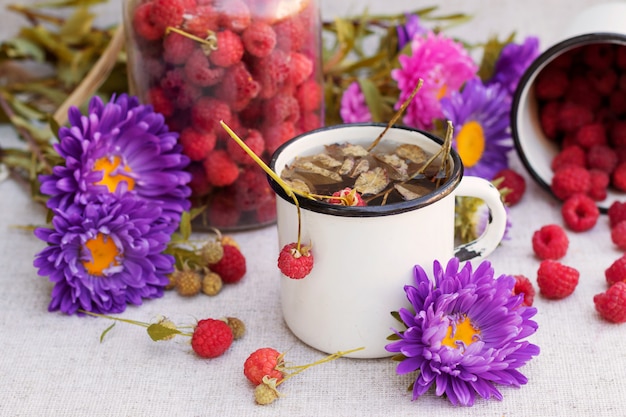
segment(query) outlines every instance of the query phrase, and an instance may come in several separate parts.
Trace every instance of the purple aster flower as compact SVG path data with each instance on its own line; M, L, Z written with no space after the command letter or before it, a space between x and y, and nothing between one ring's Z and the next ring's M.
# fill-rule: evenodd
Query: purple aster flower
M536 332L537 323L530 319L537 313L535 308L522 306L523 295L513 295L515 280L512 276L504 275L494 279L494 271L489 262L484 261L473 271L469 261L459 270L459 260L453 257L444 269L437 260L433 263L434 282L429 279L425 271L419 265L414 268L415 286L406 286L405 291L413 310L402 308L397 314L406 327L405 331L395 331L399 340L386 346L387 351L400 354L394 357L400 361L397 370L398 375L419 371L413 386L413 400L417 399L434 385L437 397L445 394L453 405L473 405L477 394L481 397L503 399L496 385L514 386L518 387L527 383L527 378L517 370L539 353L539 347L523 340Z
M166 225L155 221L161 214L161 205L126 194L120 197L101 193L85 206L74 204L62 210L58 208L53 209L52 228L36 228L35 235L49 245L35 256L34 264L40 276L47 276L54 283L49 310L73 314L80 309L98 313L118 313L124 311L128 303L138 305L145 299L161 297L168 280L167 275L173 271L174 258L163 253L171 236Z
M75 106L69 110L69 127L62 127L59 131L59 143L54 147L66 163L55 167L52 174L40 177L42 193L50 196L47 204L49 208L64 210L75 204L85 205L99 194L122 194L128 192L146 200L159 201L162 206L162 221L168 224L172 231L176 229L182 212L190 207L189 196L191 191L187 185L191 178L184 170L189 161L181 152L182 148L177 142L178 134L169 131L162 115L154 112L151 106L140 105L138 99L124 94L113 98L106 106L98 96L90 100L88 112L85 116Z
M419 36L424 34L429 31L421 25L419 16L416 14L406 14L406 21L404 25L398 25L396 31L397 29L398 45L398 50L402 50L406 44L410 42L415 36Z
M527 37L523 44L508 43L502 50L495 64L494 73L492 77L486 84L491 85L496 83L501 85L511 96L515 93L518 83L523 74L529 66L539 54L539 41L537 37Z
M499 171L508 167L508 153L513 147L510 130L509 117L511 102L507 92L497 84L485 87L479 79L473 79L467 83L461 92L454 92L447 98L441 100L442 112L454 127L454 145L459 154L464 165L466 175L478 176L490 180Z
M399 59L400 67L391 71L391 76L396 81L401 94L394 108L399 109L403 102L407 100L417 85L420 78L423 80L423 86L408 106L403 120L406 125L424 129L433 129L434 119L439 119L443 116L441 108L440 100L455 91L459 90L465 82L476 76L477 66L462 45L443 35L430 32L424 37L414 37L412 41L412 56L401 55Z
M358 82L352 82L344 92L341 99L340 114L344 123L350 123L371 122L372 118L371 113L368 107L363 93Z

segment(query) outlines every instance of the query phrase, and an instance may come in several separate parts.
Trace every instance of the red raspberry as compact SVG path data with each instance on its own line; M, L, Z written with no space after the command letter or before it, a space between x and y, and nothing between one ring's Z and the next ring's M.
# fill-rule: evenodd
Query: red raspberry
M152 21L150 17L153 5L152 3L144 3L137 6L134 10L132 19L134 31L140 36L149 41L159 40L163 34L163 29L156 26Z
M266 123L273 125L279 124L284 122L291 123L295 123L299 119L300 111L298 101L292 95L278 94L267 100L264 107L264 116Z
M167 96L165 92L162 88L158 87L152 87L148 92L148 100L151 104L155 112L160 113L165 117L173 116L174 112L174 106L171 100Z
M592 123L594 115L591 109L583 105L570 102L564 102L562 106L560 107L557 120L559 128L565 132L569 132L574 131L587 124Z
M319 109L321 105L324 92L321 85L315 80L309 79L301 84L297 89L296 93L296 97L301 110L304 112L309 111L314 111Z
M253 21L243 32L241 37L245 50L251 55L257 57L264 57L270 54L276 45L276 34L273 28L268 24L262 21Z
M289 55L289 59L291 63L290 68L290 73L289 77L293 85L297 86L305 82L313 72L313 61L307 56L301 53L295 52L291 52Z
M626 221L621 221L611 228L611 239L614 244L621 250L626 251Z
M238 180L232 186L233 190L232 194L236 204L243 211L248 211L256 209L260 205L271 199L274 194L266 178L265 172L257 166L250 166L243 171L239 176Z
M205 171L201 165L192 163L188 166L187 170L191 175L191 180L188 185L191 189L192 195L194 197L202 196L208 194L212 189L206 178Z
M543 104L540 108L539 116L539 120L542 130L547 138L552 140L556 140L558 136L559 132L558 121L558 115L560 110L561 104L559 101L555 100L553 101L549 101Z
M622 323L626 322L626 282L618 282L610 287L606 292L595 295L593 298L596 310L602 318L613 323Z
M200 87L205 87L212 86L220 82L224 73L224 68L212 66L207 57L201 49L196 49L190 56L186 63L185 62L184 70L186 78L192 83Z
M590 174L590 178L591 186L587 194L591 198L595 201L602 201L606 199L608 192L607 192L610 181L610 176L606 172L595 169L589 170Z
M589 170L575 165L567 165L556 171L552 179L551 188L555 196L560 199L564 200L577 193L584 194L588 192L591 186Z
M181 0L154 0L150 16L150 18L154 25L162 29L162 33L168 26L177 27L183 22L183 17L185 10L185 3Z
M618 158L616 153L610 146L599 144L593 146L588 149L587 158L587 167L590 169L597 169L605 172L609 174L614 170L618 162Z
M612 228L619 223L626 220L626 202L615 201L608 207L607 213L609 220L609 224L610 228Z
M206 156L203 162L208 182L215 186L226 186L234 183L237 179L239 175L239 169L237 165L230 157L226 151L221 149L215 149Z
M241 217L241 211L236 205L231 195L225 192L215 192L208 205L208 211L207 215L209 224L220 229L232 228L237 225Z
M523 294L523 300L522 305L527 306L532 306L533 302L534 302L535 290L530 280L526 276L522 275L514 275L515 281L515 285L513 290L513 294L516 295Z
M237 34L230 30L224 30L216 34L217 40L217 49L211 52L209 56L210 62L217 66L224 67L228 67L241 61L244 53L244 48L241 39Z
M223 255L219 262L209 265L210 270L221 276L223 283L237 283L243 278L246 272L246 261L244 256L236 246L230 245L223 245Z
M586 153L581 147L577 145L573 145L562 149L552 160L551 167L554 172L558 171L562 167L571 164L586 168Z
M245 108L258 94L260 90L260 86L258 82L254 80L243 62L240 62L235 64L227 69L220 84L215 87L215 96L229 105L233 111L239 111Z
M596 44L589 44L583 47L583 51L582 51L584 63L588 66L595 69L608 69L614 63L615 52L612 45L605 43L598 43Z
M185 109L191 107L195 101L199 98L202 93L201 89L197 86L189 82L185 79L184 70L180 68L176 68L167 72L161 81L161 85L165 91L167 96L172 99L175 105L180 109Z
M294 17L283 20L273 26L277 37L277 47L287 52L292 51L300 51L305 43L307 32L309 26L304 25L301 19L295 16Z
M609 138L610 142L613 147L619 147L626 146L626 121L617 121L613 123L609 131Z
M534 86L537 99L542 100L551 100L563 97L569 86L569 79L566 71L563 69L549 65L537 75Z
M499 190L506 189L507 193L503 196L504 202L510 206L513 206L520 201L525 192L526 186L525 179L514 170L506 168L495 174L493 181L497 182L497 187Z
M205 319L199 321L193 333L191 341L192 348L197 355L204 358L215 358L221 356L231 345L234 338L232 331L228 324L221 320L209 319Z
M266 125L262 130L262 134L265 139L266 149L270 155L274 153L279 146L291 139L295 136L295 124L286 122L275 125Z
M534 253L536 254L538 258L543 260L548 259L557 260L565 256L569 244L569 240L564 230L559 225L551 224L542 227L533 234L532 239L532 245Z
M575 232L581 232L586 231L594 227L599 217L599 210L595 202L589 197L583 194L575 194L565 200L561 208L561 211L564 221L568 228Z
M301 133L310 131L318 128L322 126L321 118L319 114L315 112L305 112L301 115L297 125L297 129L298 129L297 133Z
M212 132L201 132L192 127L188 127L183 130L180 135L180 142L183 148L183 153L189 157L193 161L198 161L202 160L215 148L216 140L216 135Z
M611 178L611 183L614 187L620 191L626 191L626 162L621 162L623 163L618 164L612 173Z
M220 26L236 33L241 33L250 25L252 18L251 12L246 2L239 0L219 0L215 2L215 6L219 11L219 22Z
M218 22L219 16L216 10L210 5L198 5L193 13L192 12L185 20L183 24L183 29L188 32L203 39L206 38L209 32L216 32L219 28L219 24Z
M582 75L578 75L571 78L569 87L564 100L567 102L574 103L593 110L598 109L602 104L602 97L594 88L588 78Z
M230 139L226 143L228 153L234 161L241 165L255 165L256 163L234 140ZM250 128L246 137L242 139L252 152L258 156L262 155L265 148L265 142L260 132Z
M171 32L164 38L163 45L163 59L167 62L177 65L185 63L195 49L195 43L192 39L175 32Z
M552 299L562 299L572 294L578 284L579 278L579 272L574 268L564 265L557 261L551 260L543 260L540 264L537 274L537 282L540 292L545 298Z
M331 204L350 206L366 206L367 204L356 190L351 189L350 187L347 187L342 190L334 192L332 195L334 197L343 197L346 199L336 198L331 198L327 200Z
M587 77L592 85L598 93L604 96L610 95L616 87L618 80L618 76L616 72L611 68L592 70L587 72Z
M616 51L615 62L618 68L622 69L626 69L626 48L620 45L616 47Z
M626 282L626 255L623 255L611 264L605 271L605 277L607 282L609 286L614 284L618 282Z
M221 129L219 122L223 120L226 124L230 124L231 114L230 107L222 101L212 97L207 96L203 96L196 101L192 108L191 115L191 119L194 126L199 129L209 132L214 131L218 128Z
M619 116L623 116L626 112L626 91L619 90L615 90L610 93L609 100L609 108L613 115Z
M251 67L252 75L259 83L261 87L259 97L265 99L272 97L277 93L289 75L290 69L288 55L284 52L275 48L270 54L262 58L256 59Z
M284 366L283 355L273 348L265 347L267 348L261 348L250 354L244 363L244 374L248 380L256 386L262 383L263 377L276 378L277 382L283 379L283 373L280 369Z
M588 149L594 146L599 145L603 145L607 143L606 132L604 125L600 123L591 123L586 125L582 126L576 131L575 135L575 139L576 143L585 149Z
M278 263L278 267L285 276L294 279L301 279L307 276L311 271L314 265L314 258L310 247L306 246L300 246L300 250L297 249L297 243L290 243L283 247L279 254Z

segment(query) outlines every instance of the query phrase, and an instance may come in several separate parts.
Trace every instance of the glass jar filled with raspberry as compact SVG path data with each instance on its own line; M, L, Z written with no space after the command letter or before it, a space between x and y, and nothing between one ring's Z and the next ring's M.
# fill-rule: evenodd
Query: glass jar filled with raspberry
M275 197L263 172L220 125L221 119L230 126L256 154L267 160L282 143L301 133L321 126L323 122L323 91L321 61L321 25L318 0L125 0L124 23L126 28L129 78L132 93L164 115L171 130L179 132L184 152L192 161L189 167L192 177L192 200L195 207L207 207L196 220L198 227L216 227L223 230L245 229L273 223L275 219Z

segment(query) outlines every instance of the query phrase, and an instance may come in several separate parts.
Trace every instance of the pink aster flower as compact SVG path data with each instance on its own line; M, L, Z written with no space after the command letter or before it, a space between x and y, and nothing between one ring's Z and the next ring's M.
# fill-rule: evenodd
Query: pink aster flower
M358 82L352 82L344 92L341 99L340 114L344 123L349 123L372 122L372 116L367 104L363 93Z
M478 68L462 45L443 35L430 32L424 37L414 37L412 44L412 56L401 55L399 58L400 68L392 70L391 75L396 82L400 90L400 96L396 105L396 110L408 98L418 83L419 79L423 79L423 86L409 105L407 109L403 120L405 124L424 129L430 129L434 126L432 120L442 118L443 114L441 108L440 99L447 96L454 91L458 91L466 81L475 77Z

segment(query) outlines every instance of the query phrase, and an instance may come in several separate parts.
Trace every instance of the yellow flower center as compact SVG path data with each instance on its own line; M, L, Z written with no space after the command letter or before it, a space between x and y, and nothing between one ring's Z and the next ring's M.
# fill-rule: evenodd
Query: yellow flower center
M472 167L481 160L485 147L485 138L482 126L477 121L469 121L462 126L457 136L457 149L463 163L467 167Z
M437 96L437 100L441 100L442 98L446 97L447 93L447 87L444 83L444 85L442 85L438 91Z
M105 185L112 194L115 191L119 183L123 181L127 182L128 190L132 190L134 188L135 182L131 177L123 174L123 172L131 173L131 169L127 166L123 165L120 156L115 156L111 157L105 156L95 161L94 167L94 171L103 171L103 179L95 184L98 185ZM121 164L122 166L119 170Z
M100 233L96 237L85 242L85 246L89 251L91 255L91 260L83 260L83 265L89 274L94 275L102 276L106 268L119 265L118 258L120 253L113 240Z
M463 342L467 347L479 338L480 331L472 326L470 319L466 316L463 317L457 321L455 326L451 325L448 326L447 333L442 342L443 345L456 349L461 345L456 342Z

